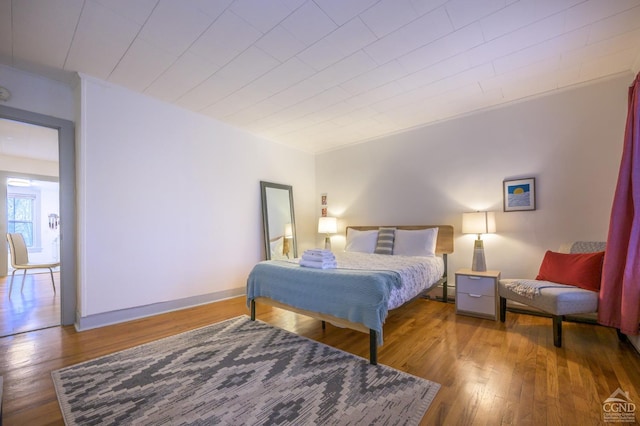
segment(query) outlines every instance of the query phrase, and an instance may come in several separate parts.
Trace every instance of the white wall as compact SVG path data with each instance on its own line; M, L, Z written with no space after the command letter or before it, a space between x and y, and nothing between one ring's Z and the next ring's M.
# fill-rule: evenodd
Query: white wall
M205 117L98 80L82 77L80 98L81 106L77 160L78 183L80 316L85 317L101 313L230 290L245 288L247 275L254 264L264 258L259 180L293 185L294 203L301 247L314 244L304 240L313 224L314 159L312 155L261 139Z
M3 104L10 107L29 111L64 119L74 121L75 117L75 105L72 86L34 74L22 71L0 64L0 85L9 89L12 95L9 101Z
M626 116L627 88L634 78L631 74L618 78L448 121L320 155L316 159L316 211L319 211L319 194L328 193L329 213L339 217L339 230L342 234L346 225L383 225L452 224L456 232L455 253L449 257L449 271L470 267L474 235L460 235L462 212L478 210L497 211L497 234L484 236L487 268L501 270L503 277L535 277L546 249L556 250L562 242L577 240L605 240L607 235L609 216L621 153ZM537 211L503 212L502 185L503 179L536 177ZM334 249L344 249L344 238L333 237Z
M25 158L23 157L17 157L2 155L0 155L0 170L10 172L27 173L47 176L58 177L59 173L59 167L58 162Z

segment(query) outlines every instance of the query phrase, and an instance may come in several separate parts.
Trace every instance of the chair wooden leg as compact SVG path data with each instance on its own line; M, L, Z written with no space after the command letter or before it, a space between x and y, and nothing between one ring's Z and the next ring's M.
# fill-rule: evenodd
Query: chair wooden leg
M11 279L10 282L9 297L11 297L11 293L12 289L13 281L15 273L18 270L14 269L12 273Z
M562 316L554 315L552 316L553 324L553 330L554 346L558 347L559 349L562 345Z
M23 291L23 289L25 281L27 270L28 269L24 269L23 277L22 281L21 290L21 294Z
M506 298L502 297L500 297L499 305L499 309L500 321L504 323L506 319L506 307L507 303Z
M54 294L56 294L56 289L54 279L52 268L48 268L50 272L52 282L53 290Z

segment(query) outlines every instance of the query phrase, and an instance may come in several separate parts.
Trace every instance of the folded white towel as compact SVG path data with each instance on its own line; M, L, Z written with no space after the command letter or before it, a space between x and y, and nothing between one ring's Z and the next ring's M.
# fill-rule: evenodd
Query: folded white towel
M335 254L329 250L315 249L311 249L309 250L305 250L302 257L311 260L335 260Z
M331 250L325 249L309 249L304 251L304 253L312 255L321 256L333 256L333 252Z
M336 259L334 255L320 256L304 253L303 254L301 258L305 260L312 261L335 261Z
M337 267L337 262L335 261L313 261L302 259L300 261L300 266L313 268L320 269L333 269Z

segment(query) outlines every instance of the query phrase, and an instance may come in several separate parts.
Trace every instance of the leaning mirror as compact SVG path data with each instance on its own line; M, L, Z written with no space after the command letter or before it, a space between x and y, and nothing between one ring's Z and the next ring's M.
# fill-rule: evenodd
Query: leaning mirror
M284 259L297 257L297 247L293 200L292 186L260 181L261 191L264 236L265 244L266 259Z

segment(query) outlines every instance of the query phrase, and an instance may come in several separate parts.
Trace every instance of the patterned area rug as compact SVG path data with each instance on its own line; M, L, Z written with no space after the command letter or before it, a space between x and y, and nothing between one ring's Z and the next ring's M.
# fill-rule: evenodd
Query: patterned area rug
M196 330L163 339L52 372L56 390L65 421L69 425L114 424L156 424L303 425L320 424L325 425L418 424L441 385L381 365L371 366L367 360L258 321L253 322L245 315Z

